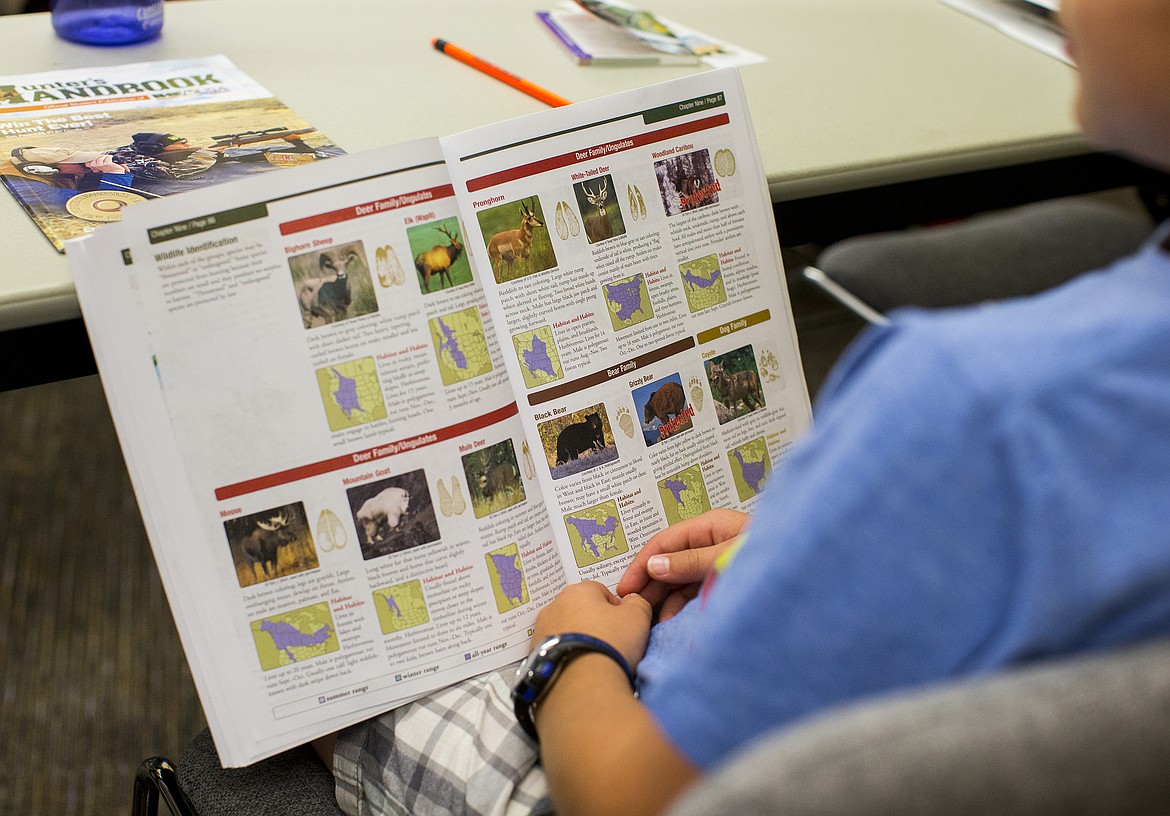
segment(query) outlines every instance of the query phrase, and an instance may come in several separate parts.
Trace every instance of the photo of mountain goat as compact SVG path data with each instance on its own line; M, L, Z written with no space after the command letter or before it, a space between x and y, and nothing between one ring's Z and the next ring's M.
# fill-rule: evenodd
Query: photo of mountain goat
M347 497L363 557L367 560L402 551L439 540L438 523L425 473L421 469L361 484L347 490Z

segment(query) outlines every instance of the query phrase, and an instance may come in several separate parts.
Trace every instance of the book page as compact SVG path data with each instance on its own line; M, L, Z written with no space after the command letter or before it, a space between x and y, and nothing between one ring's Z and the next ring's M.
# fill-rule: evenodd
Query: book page
M784 279L770 200L737 72L725 69L479 129L442 140L465 217L469 250L484 274L486 292L543 491L554 516L553 528L571 579L594 579L613 587L638 549L655 531L716 506L751 510L774 465L809 424L811 414Z
M439 147L433 140L350 157L127 210L125 221L70 247L70 258L103 378L155 553L221 757L228 766L250 762L525 655L535 614L565 583L541 491L497 338Z
M121 219L122 210L130 205L291 166L312 163L345 152L223 56L48 71L0 78L0 179L57 250L62 252L64 242Z

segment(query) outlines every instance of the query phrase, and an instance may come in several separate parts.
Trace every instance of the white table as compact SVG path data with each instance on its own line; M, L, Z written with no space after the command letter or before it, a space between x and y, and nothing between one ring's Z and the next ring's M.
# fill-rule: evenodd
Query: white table
M774 203L792 213L806 201L952 175L1091 155L1069 114L1074 78L1069 68L931 0L749 0L716 4L701 0L673 0L659 9L666 16L768 56L768 63L742 69ZM441 135L542 109L542 104L431 49L430 39L438 35L576 101L680 75L693 67L608 68L575 66L536 21L533 12L558 0L500 0L472 3L453 0L279 0L189 0L168 3L163 36L155 42L114 49L83 47L55 38L47 14L0 16L0 76L63 68L224 54L349 152L430 135ZM0 232L4 237L4 271L0 278L0 329L55 323L79 315L68 267L10 195L0 195Z

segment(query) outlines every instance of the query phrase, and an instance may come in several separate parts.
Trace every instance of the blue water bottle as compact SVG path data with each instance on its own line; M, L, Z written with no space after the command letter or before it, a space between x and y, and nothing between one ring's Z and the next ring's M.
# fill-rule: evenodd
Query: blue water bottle
M163 22L164 0L51 0L51 14L53 27L61 37L78 43L108 46L128 44L142 41L155 37L160 33Z

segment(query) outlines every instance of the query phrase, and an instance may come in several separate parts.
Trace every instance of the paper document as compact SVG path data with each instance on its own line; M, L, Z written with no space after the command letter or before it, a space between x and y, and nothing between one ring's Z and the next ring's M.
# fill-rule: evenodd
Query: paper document
M739 76L725 69L559 108L468 132L338 158L126 208L125 219L70 243L68 254L93 347L149 537L220 758L228 766L247 764L527 655L536 613L568 583L592 579L613 587L646 539L666 526L716 507L754 510L766 480L811 419L771 206Z
M1070 65L1075 64L1065 50L1064 35L1055 13L1060 4L1054 0L939 0L944 4L991 25L1006 35Z

